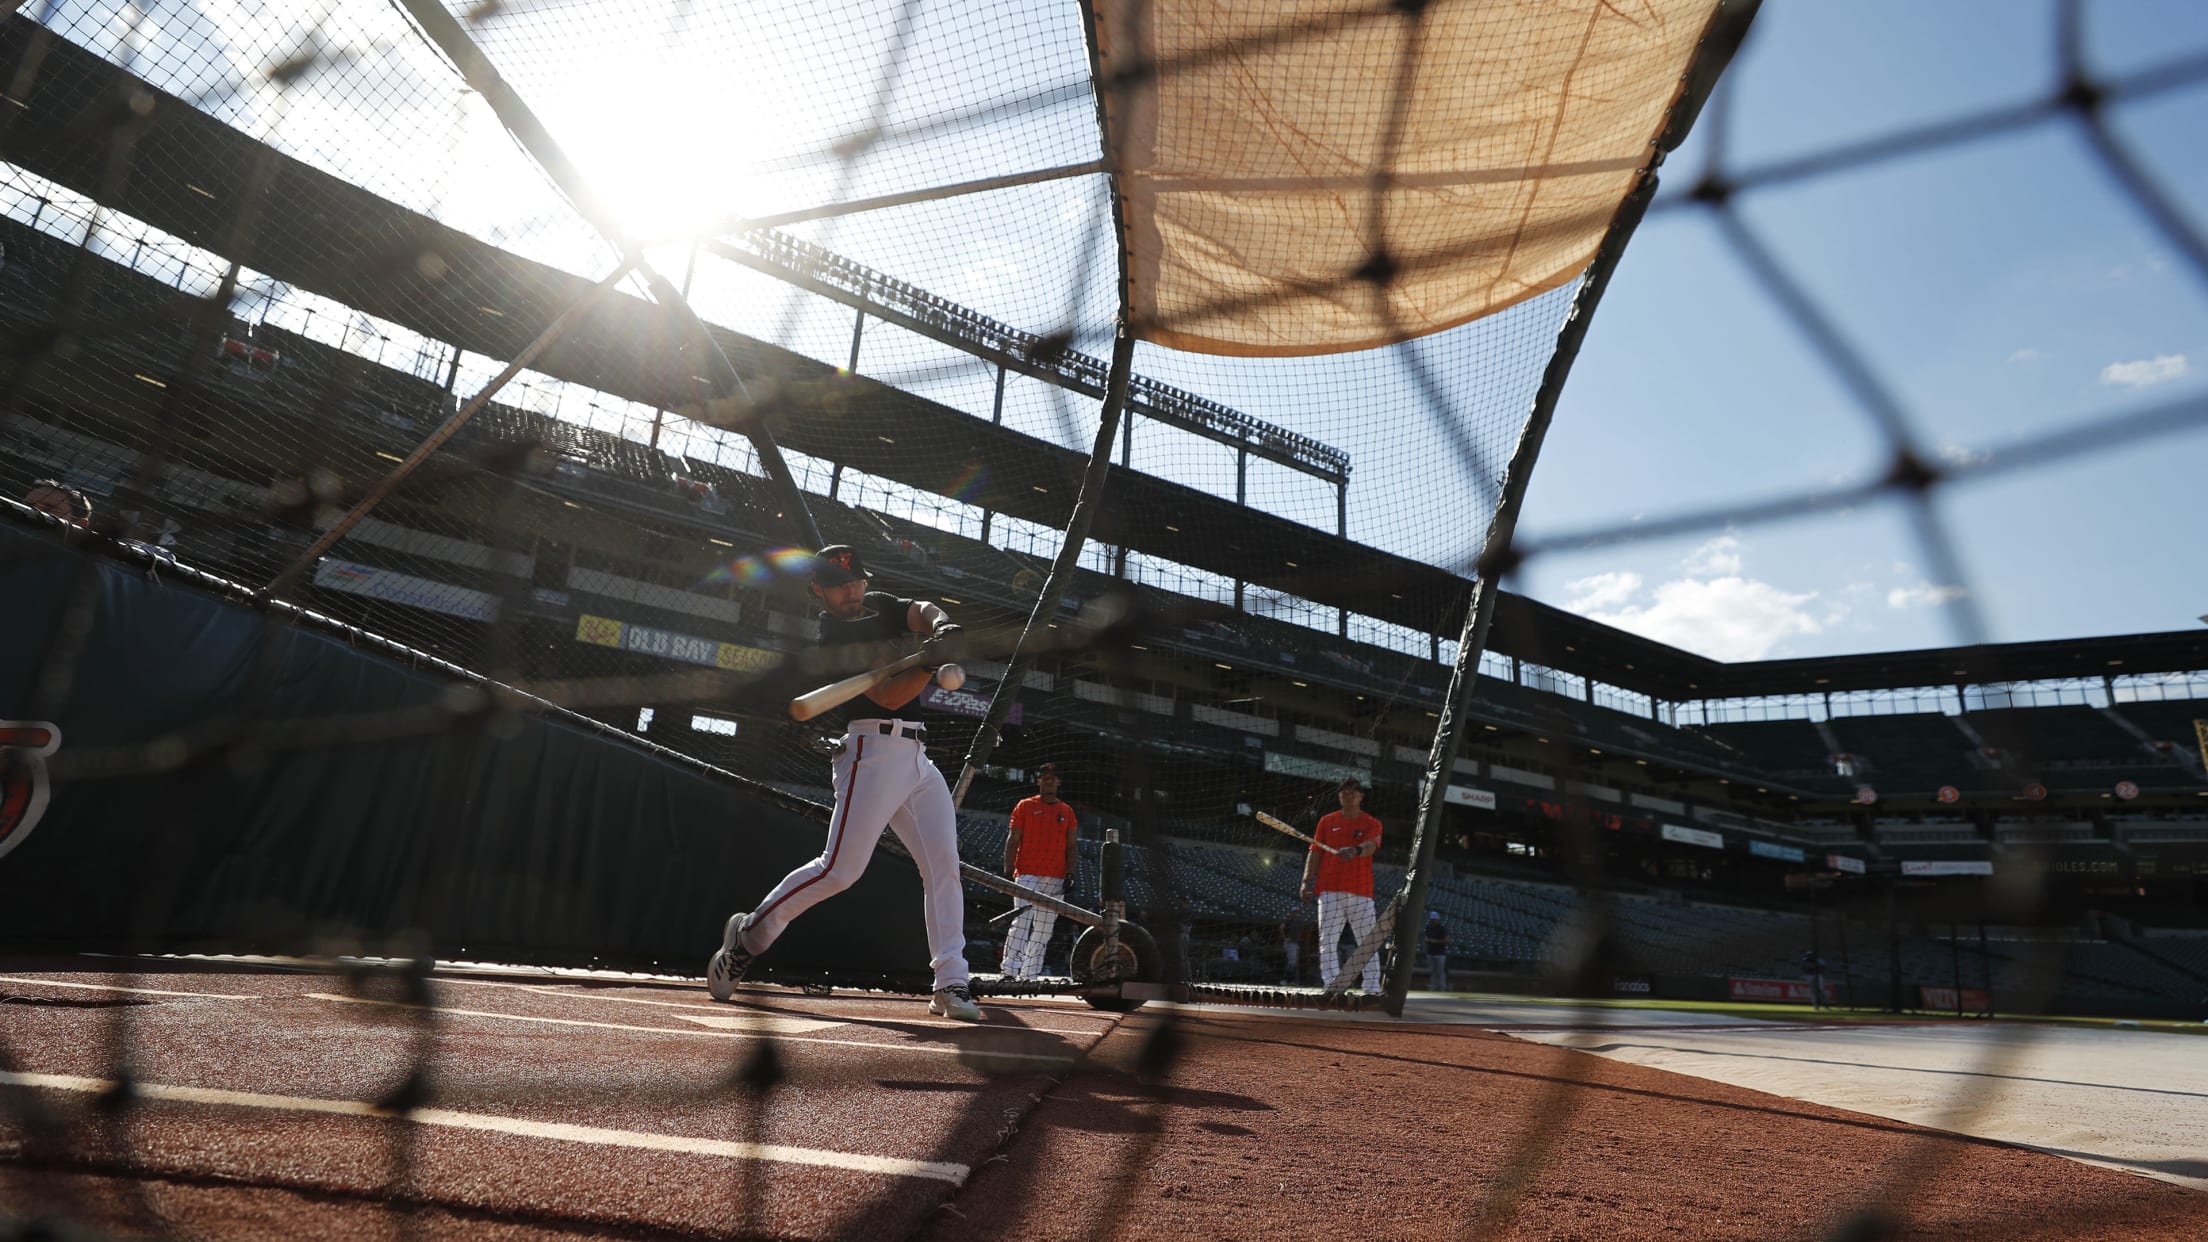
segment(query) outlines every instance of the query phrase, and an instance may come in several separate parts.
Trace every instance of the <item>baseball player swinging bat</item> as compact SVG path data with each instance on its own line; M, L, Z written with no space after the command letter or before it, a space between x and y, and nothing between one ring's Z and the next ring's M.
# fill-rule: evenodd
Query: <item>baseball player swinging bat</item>
M1260 811L1254 813L1254 818L1263 825L1317 847L1325 852L1339 856L1343 851L1336 847L1325 845L1269 813Z

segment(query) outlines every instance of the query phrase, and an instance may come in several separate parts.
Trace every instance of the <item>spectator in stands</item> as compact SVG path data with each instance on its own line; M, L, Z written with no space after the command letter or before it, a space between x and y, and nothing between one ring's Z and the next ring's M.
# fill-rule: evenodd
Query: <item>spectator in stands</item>
M1301 897L1307 901L1317 898L1319 921L1319 960L1322 987L1331 987L1339 970L1341 937L1345 927L1359 946L1374 933L1377 917L1373 899L1372 857L1378 850L1383 829L1380 821L1362 810L1364 790L1358 777L1343 778L1338 788L1339 811L1322 816L1316 827L1301 881ZM1380 991L1381 957L1376 947L1363 966L1362 987L1367 993Z
M1021 801L1012 812L1004 857L1005 873L1018 883L1052 897L1063 897L1076 870L1078 821L1073 809L1058 796L1062 780L1054 763L1045 763L1036 770L1037 794ZM1040 976L1057 916L1054 912L1021 900L1015 902L1018 912L1007 934L1002 973L1007 978L1030 979Z
M92 507L87 495L54 479L42 479L32 484L22 497L23 502L31 508L59 520L68 526L81 530L89 527L92 514Z
M1800 967L1808 982L1814 1008L1819 1009L1827 1007L1824 979L1826 964L1823 958L1813 948L1805 951L1800 960Z
M1279 925L1278 932L1283 954L1283 986L1296 986L1302 983L1300 968L1304 921L1300 909Z
M1448 935L1446 926L1439 910L1429 910L1423 938L1429 965L1429 989L1442 993L1450 990L1447 969Z

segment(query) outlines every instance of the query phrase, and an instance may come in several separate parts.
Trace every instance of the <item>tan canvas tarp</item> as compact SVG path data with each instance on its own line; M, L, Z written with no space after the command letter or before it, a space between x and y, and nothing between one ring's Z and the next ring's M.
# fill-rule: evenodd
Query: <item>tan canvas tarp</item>
M1138 87L1105 93L1106 135L1123 199L1133 313L1139 336L1176 349L1235 355L1311 355L1367 348L1454 327L1570 281L1590 260L1617 206L1647 163L1718 0L1434 0L1417 23L1381 0L1095 0L1096 34L1104 80L1135 70ZM1396 267L1385 286L1351 276L1367 264L1375 229ZM1372 192L1378 172L1390 174L1385 195Z

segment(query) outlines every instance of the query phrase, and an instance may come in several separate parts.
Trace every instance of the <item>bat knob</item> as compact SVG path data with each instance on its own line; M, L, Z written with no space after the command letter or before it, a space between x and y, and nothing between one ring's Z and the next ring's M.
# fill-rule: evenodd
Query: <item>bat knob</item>
M961 688L967 677L960 666L954 663L940 666L936 671L935 680L943 689L955 691Z

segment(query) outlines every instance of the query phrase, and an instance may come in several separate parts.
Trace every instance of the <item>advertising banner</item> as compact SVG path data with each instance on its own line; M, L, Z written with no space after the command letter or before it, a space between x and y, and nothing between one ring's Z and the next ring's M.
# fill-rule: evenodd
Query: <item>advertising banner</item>
M1751 839L1748 843L1749 852L1754 856L1799 863L1806 860L1805 851L1798 847L1783 845Z
M1958 1011L1972 1013L1990 1011L1990 1002L1986 990L1974 988L1961 988L1959 997L1956 989L1949 987L1919 986L1920 1008L1925 1010L1954 1012Z
M1866 874L1866 865L1863 860L1835 853L1825 855L1825 864L1828 869L1854 874Z
M1728 981L1728 992L1731 999L1806 1004L1812 1003L1811 987L1807 980L1792 980L1731 977ZM1837 1003L1837 989L1833 982L1824 983L1825 1003Z
M1668 824L1663 824L1661 828L1661 835L1663 839L1704 848L1723 849L1723 837L1720 833Z
M1465 806L1487 810L1497 809L1497 798L1493 791L1451 784L1444 788L1444 799L1447 804ZM1422 797L1429 783L1421 777L1419 786Z
M1347 776L1370 782L1371 774L1369 769L1271 751L1266 751L1263 758L1264 771L1322 781L1337 781Z
M485 592L397 572L326 557L318 561L312 582L319 587L434 611L477 621L492 621L498 617L498 599Z
M1496 795L1491 791L1462 786L1451 785L1444 788L1445 801L1454 804L1489 810L1495 809L1497 805Z
M1653 994L1653 983L1647 976L1612 976L1612 992L1621 995L1649 996Z
M1906 876L1938 876L1991 875L1993 869L1990 861L1933 861L1920 860L1916 861L1903 861L1900 865L1900 873Z
M589 614L579 617L575 637L577 641L737 672L758 672L774 667L781 660L780 654L759 648L685 635Z
M994 692L994 685L987 683L969 682L958 690L948 690L932 683L915 700L923 707L976 719L985 718ZM1024 716L1023 705L1015 702L1010 709L1006 722L1015 725L1022 724Z

